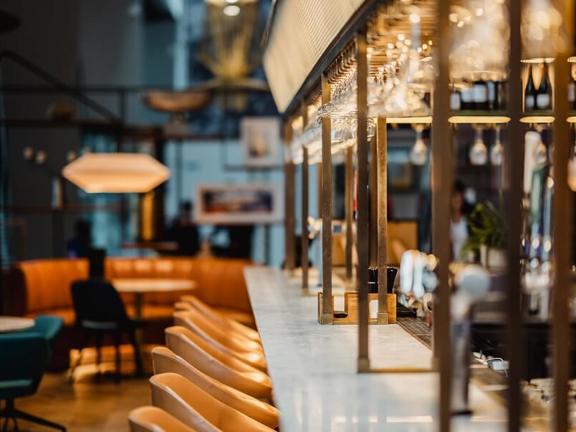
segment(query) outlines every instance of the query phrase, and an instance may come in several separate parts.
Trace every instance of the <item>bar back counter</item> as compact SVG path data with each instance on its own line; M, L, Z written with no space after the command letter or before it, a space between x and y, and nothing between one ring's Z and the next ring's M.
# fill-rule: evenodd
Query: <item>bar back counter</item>
M319 326L316 316L317 300L314 292L302 292L299 278L289 276L280 270L264 267L247 267L244 273L258 330L261 336L268 364L268 371L272 379L274 400L281 413L281 429L286 432L317 431L431 431L436 430L438 374L428 373L382 374L358 374L356 368L358 339L356 326ZM372 326L370 334L373 356L379 360L375 367L430 367L432 351L398 325L393 324L384 326ZM478 431L493 431L505 430L506 418L505 408L479 387L473 384L471 392L473 415L469 417L456 417L453 422L457 430Z

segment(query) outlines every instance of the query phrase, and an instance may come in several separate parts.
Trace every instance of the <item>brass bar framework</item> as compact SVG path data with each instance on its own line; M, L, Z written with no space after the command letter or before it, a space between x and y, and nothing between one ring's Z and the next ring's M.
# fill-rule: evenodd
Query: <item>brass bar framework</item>
M439 383L440 387L438 411L439 417L438 428L439 432L449 432L451 428L451 381L450 306L451 297L448 266L451 258L450 247L450 199L454 166L452 135L448 120L449 116L449 70L450 30L449 19L451 0L439 0L437 6L438 45L437 49L438 65L434 94L432 133L432 220L432 250L439 260L437 272L438 282L436 301L434 305L434 335L435 365L439 370Z
M358 169L357 192L357 243L358 265L356 277L359 296L358 309L358 330L359 334L358 347L358 371L361 372L370 370L368 331L369 310L368 297L368 285L367 281L369 258L369 227L370 215L368 181L368 160L369 144L367 138L367 79L368 69L366 28L362 28L356 35L357 61L357 157Z
M554 396L552 423L552 429L557 432L569 431L569 412L568 391L571 363L570 352L570 313L569 309L570 295L569 289L571 285L570 270L572 247L572 194L568 186L567 164L570 157L571 139L570 126L566 120L571 112L567 98L570 75L570 65L568 59L571 47L567 51L559 53L555 63L554 104L554 144L553 159L554 184L553 205L553 260L554 276L552 290L552 340ZM562 13L565 32L570 45L573 41L574 9L573 0L564 0Z
M322 198L321 202L322 228L322 288L323 293L322 302L322 314L319 319L322 324L328 324L333 322L332 272L332 203L333 199L332 186L332 165L331 142L331 119L325 115L322 119ZM330 102L331 94L330 85L325 75L322 75L322 104Z
M309 158L308 149L305 145L302 150L303 152L303 157L301 171L302 178L301 187L302 202L301 205L301 257L302 285L302 289L308 289L309 285L309 236L308 227L309 205ZM302 105L303 130L307 126L308 122L307 113L307 108L306 103Z
M507 274L506 280L508 290L507 295L506 316L509 317L507 324L507 358L509 362L508 387L507 401L508 405L508 432L518 432L521 428L521 418L522 404L520 382L522 374L523 352L523 329L521 305L520 254L521 226L519 222L522 217L521 203L523 192L523 162L524 158L523 131L520 121L522 113L522 94L521 61L522 45L520 27L522 8L522 0L510 0L509 7L510 46L508 88L508 106L510 121L508 129L508 139L505 149L505 171L507 176L504 193L508 225Z
M304 146L303 151L302 174L302 187L301 226L302 235L301 240L301 258L302 280L302 289L308 289L309 285L309 237L308 227L309 205L309 163L308 148Z
M347 281L351 281L353 276L353 244L354 240L353 225L353 194L354 178L353 155L353 148L349 146L346 150L345 181L345 212L346 234L345 255L346 277Z
M295 221L295 167L291 157L287 156L286 155L284 165L285 187L285 268L290 271L294 270L295 266L295 255L294 251L295 241L294 237ZM287 122L285 129L285 141L287 147L292 139L293 132L290 124Z
M388 324L387 292L388 291L387 280L387 262L388 258L387 241L387 226L388 222L387 211L387 194L388 190L387 185L387 126L385 118L378 117L376 128L376 152L371 156L377 161L376 180L378 193L376 198L377 214L377 255L378 277L378 324Z

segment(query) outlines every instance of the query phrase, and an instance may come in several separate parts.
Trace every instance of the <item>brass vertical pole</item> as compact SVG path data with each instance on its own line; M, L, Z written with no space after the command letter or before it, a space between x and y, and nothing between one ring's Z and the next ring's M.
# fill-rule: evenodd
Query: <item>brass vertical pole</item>
M370 142L370 150L369 163L370 167L369 172L370 209L369 234L369 249L370 253L369 264L370 267L378 267L378 197L380 184L378 184L378 170L377 147L376 136L373 136Z
M376 144L376 151L372 157L377 160L377 171L376 180L378 193L376 202L377 212L377 241L375 241L377 248L378 284L378 324L388 324L388 316L387 293L388 289L387 278L387 262L388 258L387 241L387 225L388 221L387 214L387 153L387 126L385 118L377 117Z
M568 384L571 364L570 352L570 321L569 306L570 294L569 289L571 285L570 270L572 247L572 195L567 182L567 164L570 156L571 140L570 125L566 122L570 109L567 98L570 75L569 59L571 47L564 52L558 54L555 62L554 103L554 140L553 163L554 181L553 208L553 259L554 277L552 289L552 339L554 398L552 423L554 432L563 432L569 430ZM564 0L562 14L567 40L572 46L573 37L573 19L574 9L573 0Z
M319 321L323 324L328 324L333 322L332 271L332 202L333 198L332 189L332 164L331 141L331 119L328 117L322 117L322 199L321 203L322 225L322 285L323 289L322 306L323 311ZM330 85L324 73L321 81L322 91L322 104L329 103L331 98Z
M369 313L368 294L368 285L367 281L369 260L369 225L370 213L368 184L369 180L368 173L368 162L369 144L367 138L367 78L368 74L367 53L366 28L358 32L356 37L357 75L357 157L358 169L357 192L357 242L358 264L356 279L359 294L358 311L358 330L359 334L358 349L358 372L370 370L368 330Z
M302 174L301 195L302 199L301 208L301 256L302 284L302 289L308 289L309 285L309 236L308 227L309 205L309 167L308 148L303 146ZM304 102L302 105L302 116L303 120L302 125L304 131L308 124L307 106Z
M347 147L346 152L345 179L345 212L346 232L345 255L346 277L347 281L351 281L353 276L353 244L354 240L353 227L353 194L354 178L353 155L353 147Z
M521 225L522 213L521 204L523 193L523 163L518 162L524 160L523 129L520 122L520 118L522 114L522 98L521 61L522 46L520 26L522 10L522 0L509 0L510 40L508 90L508 109L511 120L508 129L508 142L506 143L504 163L507 176L504 193L508 228L507 272L506 281L507 289L506 314L508 318L507 325L507 358L509 362L508 387L508 431L515 432L521 430L522 401L520 383L522 375L523 353L523 328L521 306L521 298L522 294L520 268Z
M301 255L302 283L302 289L308 289L309 285L309 241L308 234L309 198L309 167L308 148L304 146L303 151L302 174L302 188L301 225L302 236Z
M295 205L294 207L295 183L294 164L290 156L286 155L284 165L285 189L285 268L290 271L294 271L295 263L294 247L295 243L294 235L295 221ZM287 149L292 137L292 129L290 123L287 121L285 129L285 145Z
M435 340L434 342L436 366L439 370L440 389L438 411L439 416L438 431L449 432L451 428L451 378L450 309L451 295L450 291L448 266L451 258L450 247L450 199L454 167L453 158L453 145L451 129L448 122L449 112L449 69L450 31L449 18L451 0L439 0L437 6L438 47L437 45L438 69L434 91L432 135L432 212L432 250L439 260L437 272L438 280L437 294L434 309Z

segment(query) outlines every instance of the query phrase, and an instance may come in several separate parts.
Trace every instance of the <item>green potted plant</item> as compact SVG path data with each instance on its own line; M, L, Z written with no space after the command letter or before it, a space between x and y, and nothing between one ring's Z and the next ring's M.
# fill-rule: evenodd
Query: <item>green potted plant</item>
M469 229L469 236L462 250L462 254L466 255L473 252L479 255L481 264L488 268L503 268L506 264L506 230L504 219L499 211L489 202L483 202L476 205L467 218Z

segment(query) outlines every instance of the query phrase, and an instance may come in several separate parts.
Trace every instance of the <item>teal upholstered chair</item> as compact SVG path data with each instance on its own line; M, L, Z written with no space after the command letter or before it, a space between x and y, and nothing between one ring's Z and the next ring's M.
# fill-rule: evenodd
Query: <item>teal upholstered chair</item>
M51 357L51 342L61 328L62 321L59 317L41 316L36 319L34 328L23 331L0 334L0 401L5 400L5 408L0 410L0 420L3 420L2 432L7 431L12 422L14 431L18 429L17 419L25 420L56 429L66 431L65 427L49 421L15 409L15 399L32 395L36 393L42 377Z

